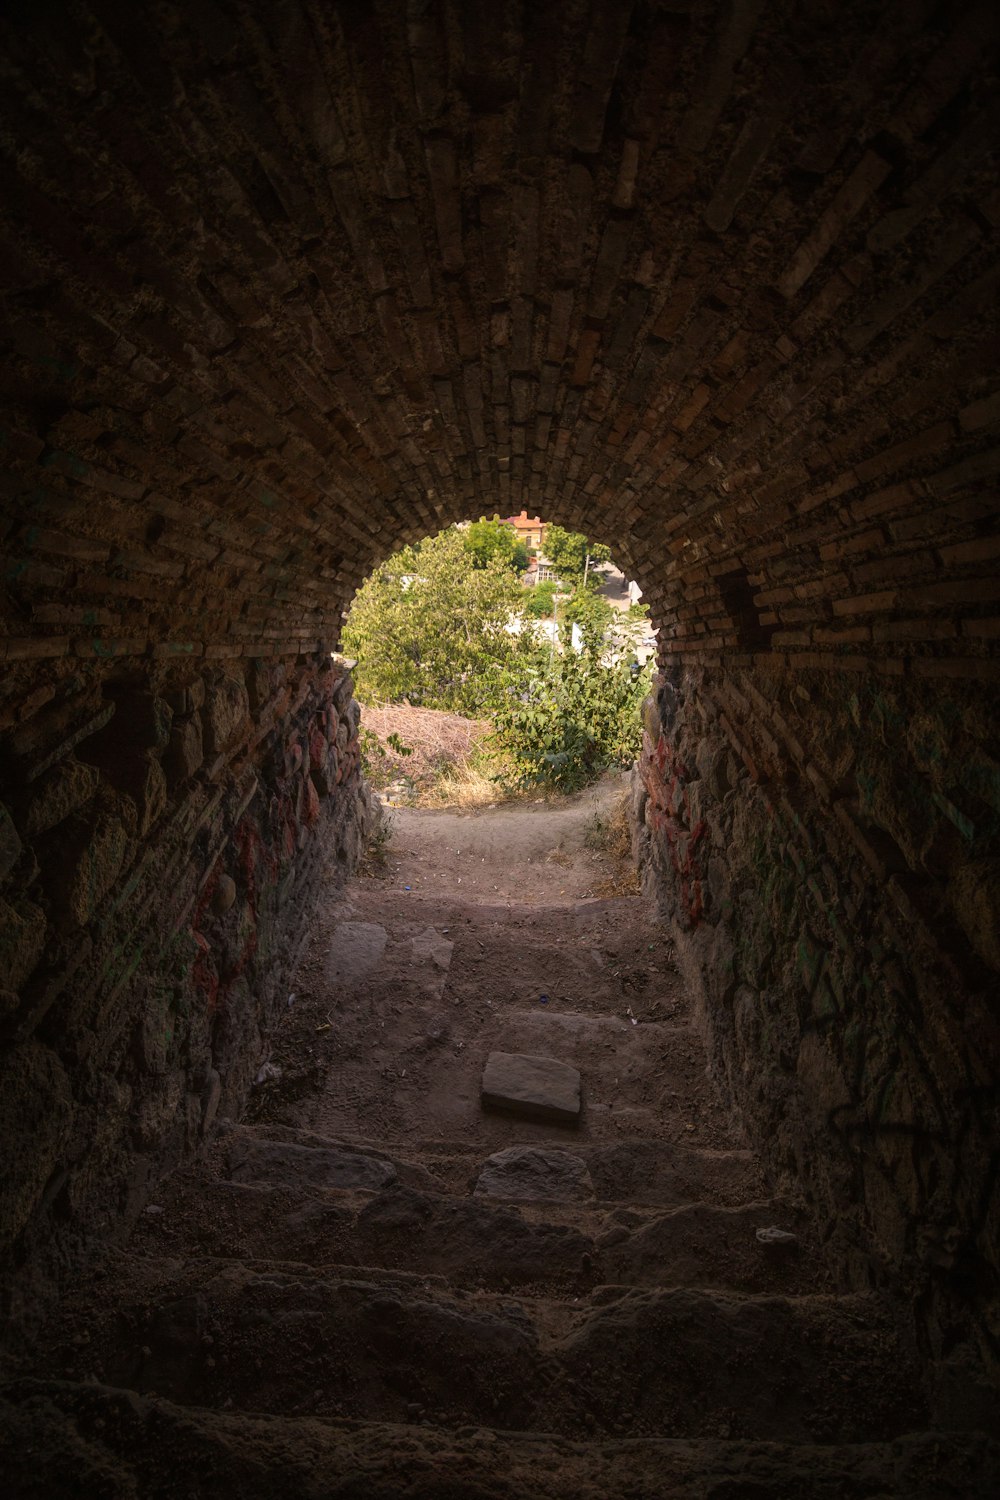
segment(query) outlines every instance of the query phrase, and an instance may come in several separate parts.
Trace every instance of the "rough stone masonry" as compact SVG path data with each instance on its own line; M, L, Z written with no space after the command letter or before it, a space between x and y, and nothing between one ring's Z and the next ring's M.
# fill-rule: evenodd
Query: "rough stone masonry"
M352 712L329 656L355 585L395 547L461 518L525 508L606 542L651 602L662 651L636 802L642 855L701 984L711 1053L772 1169L801 1183L847 1278L885 1277L908 1289L933 1347L994 1353L998 1327L997 1124L1000 827L997 230L997 6L860 0L553 0L553 4L167 0L152 9L112 0L6 8L0 116L2 691L3 1109L24 1147L4 1164L2 1228L15 1266L141 1204L147 1184L243 1095L329 827L349 856L362 806Z

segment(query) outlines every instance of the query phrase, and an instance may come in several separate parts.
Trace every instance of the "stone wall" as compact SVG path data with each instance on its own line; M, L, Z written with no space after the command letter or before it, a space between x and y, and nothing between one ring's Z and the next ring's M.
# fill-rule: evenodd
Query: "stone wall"
M995 758L996 695L963 685L890 684L869 672L846 682L824 673L796 673L748 657L741 668L676 667L661 675L645 709L644 751L633 781L636 841L648 889L659 899L700 999L714 1073L737 1105L775 1177L797 1183L817 1215L836 1266L850 1285L889 1281L911 1298L939 1356L961 1335L987 1348L997 1306L1000 1205L996 1190L998 1123L995 1088L1000 1052L995 1004L1000 964L1000 765Z
M87 1237L122 1229L146 1202L158 1178L196 1148L219 1114L238 1114L260 1064L267 1026L285 1004L290 967L307 927L317 881L331 859L349 866L357 856L371 805L358 772L357 712L350 674L327 654L179 665L126 660L113 673L67 676L57 689L21 701L21 717L0 740L5 801L0 806L0 1134L5 1146L0 1192L0 1247L6 1268L66 1266Z

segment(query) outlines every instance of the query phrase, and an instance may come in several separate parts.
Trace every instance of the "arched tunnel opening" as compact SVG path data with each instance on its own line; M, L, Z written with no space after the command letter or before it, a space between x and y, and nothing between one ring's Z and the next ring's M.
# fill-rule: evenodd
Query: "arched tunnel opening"
M0 23L0 405L2 612L0 719L0 1221L6 1339L0 1405L14 1494L168 1495L180 1456L195 1494L297 1494L324 1480L357 1495L698 1495L745 1479L755 1493L981 1495L997 1484L1000 818L996 91L998 27L995 5L747 0L571 0L476 7L458 0L166 0L151 9L105 0L10 5ZM195 1274L119 1315L126 1344L201 1350L188 1401L31 1362L39 1330L98 1255L119 1254L173 1172L210 1159L242 1116L324 892L356 866L373 810L359 768L358 709L338 645L344 609L377 562L454 522L522 509L607 544L648 601L660 644L632 797L635 849L716 1082L774 1194L794 1193L822 1247L826 1292L728 1288L707 1307L649 1249L650 1281L620 1284L610 1259L535 1322L526 1302L478 1309L459 1367L502 1369L511 1402L439 1419L430 1396L364 1404L371 1364L346 1367L340 1412L199 1404L217 1359L263 1364L251 1340L226 1343L224 1306L250 1305L249 1270L230 1254L217 1304ZM321 1348L399 1364L407 1347L448 1350L441 1291L353 1274L309 1284L302 1268L255 1326L285 1331L323 1391ZM828 1393L792 1400L809 1344L876 1415L842 1422ZM704 1344L696 1413L668 1380L671 1347L690 1357L687 1328ZM278 1175L333 1148L276 1134ZM306 1335L310 1310L329 1296L349 1317ZM601 1179L610 1202L641 1156L637 1146ZM644 1366L617 1359L638 1328L657 1346ZM518 1234L537 1211L520 1207L481 1233ZM440 1234L471 1209L462 1173ZM334 1232L340 1211L333 1187L314 1213ZM640 1193L617 1228L648 1230ZM765 1350L778 1347L785 1382L765 1382ZM906 1328L909 1386L889 1328ZM72 1316L80 1348L92 1335L84 1304ZM664 1213L690 1203L675 1175Z

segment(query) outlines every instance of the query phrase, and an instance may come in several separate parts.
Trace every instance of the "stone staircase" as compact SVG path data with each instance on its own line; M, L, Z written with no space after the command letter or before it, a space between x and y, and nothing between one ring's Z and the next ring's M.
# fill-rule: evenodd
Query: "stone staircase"
M981 1434L935 1431L904 1315L881 1296L836 1291L804 1215L768 1192L753 1156L710 1093L676 975L637 956L663 949L639 898L532 904L455 901L370 879L329 910L298 982L302 988L247 1123L227 1122L204 1158L176 1175L142 1217L127 1247L108 1255L68 1291L56 1319L4 1388L7 1495L115 1500L304 1497L364 1500L615 1500L977 1496L996 1491L999 1446ZM585 1114L577 1129L482 1112L475 1087L487 1052L496 1044L560 1056L584 1075ZM392 1023L377 1055L351 1048ZM573 994L537 994L542 970ZM377 1063L381 1093L362 1093ZM757 1237L776 1226L791 1238Z

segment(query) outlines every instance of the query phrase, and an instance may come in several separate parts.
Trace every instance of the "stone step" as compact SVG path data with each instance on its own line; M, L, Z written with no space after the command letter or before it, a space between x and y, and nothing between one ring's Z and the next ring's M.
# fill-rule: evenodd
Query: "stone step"
M585 1171L574 1194L575 1201L668 1207L711 1201L723 1207L736 1207L768 1198L767 1188L750 1151L701 1149L681 1143L628 1137L609 1143L597 1143L562 1134L554 1141L552 1127L526 1148L584 1163ZM302 1181L301 1173L323 1172L305 1153L273 1151L274 1146L345 1152L394 1167L397 1179L406 1185L464 1196L474 1191L491 1156L499 1155L476 1143L414 1138L391 1146L351 1135L326 1136L278 1124L233 1127L215 1149L221 1154L221 1175L252 1181L295 1183ZM523 1201L523 1190L513 1175L506 1195L498 1175L493 1178L489 1195L498 1200Z
M580 1011L602 1010L625 1016L630 1001L638 1019L663 1021L686 1009L684 986L666 942L650 945L644 906L603 902L582 902L573 909L525 906L472 906L422 897L412 891L391 912L381 911L379 924L346 919L330 931L329 978L338 988L346 984L346 1003L357 991L383 1004L397 992L400 961L404 960L409 979L419 981L423 971L437 975L437 988L464 1009L480 1001L484 977L494 990L500 974L506 991L505 1005L515 1010L537 1006L543 993L556 1008ZM448 952L442 966L424 940L434 933ZM553 942L553 924L565 931L565 941Z
M919 1428L925 1417L915 1368L886 1308L872 1296L744 1297L718 1292L608 1288L562 1301L454 1293L437 1281L395 1272L341 1271L298 1264L131 1260L110 1265L107 1277L78 1294L43 1367L54 1376L92 1378L188 1404L251 1411L401 1421L417 1411L439 1425L481 1424L568 1435L707 1437L725 1427L731 1436L781 1441L863 1441Z
M966 1500L1000 1490L1000 1443L984 1435L918 1432L887 1441L853 1444L782 1444L717 1436L697 1441L648 1438L578 1440L473 1427L445 1430L424 1423L356 1423L305 1416L261 1417L189 1406L106 1386L30 1380L0 1389L0 1431L7 1500L86 1495L108 1500L247 1500L299 1500L307 1494L349 1500L611 1500L703 1500L708 1496L800 1500Z
M315 1010L321 1045L330 1048L320 1083L313 1061L306 1062L301 1051L284 1054L285 1084L297 1102L300 1092L310 1099L304 1107L296 1103L284 1117L325 1134L363 1133L391 1146L427 1129L430 1118L442 1135L497 1147L512 1142L511 1123L482 1108L482 1073L492 1053L545 1056L580 1073L582 1109L572 1127L582 1140L621 1139L625 1136L687 1140L718 1149L745 1145L706 1079L705 1050L694 1030L652 1018L658 1009L633 993L595 995L592 982L582 983L564 1000L523 986L498 1000L464 962L448 976L432 964L426 973L390 949L386 974L367 978L361 991L340 993L336 1008ZM469 992L455 990L459 970ZM535 1138L544 1138L545 1128L535 1123Z
M176 1255L179 1251L225 1258L277 1258L313 1264L408 1269L445 1277L453 1288L579 1293L606 1282L653 1286L682 1284L749 1292L800 1293L825 1287L824 1269L806 1225L769 1201L730 1209L700 1203L666 1211L552 1200L509 1203L477 1194L460 1198L395 1181L375 1191L276 1181L216 1180L209 1189L200 1176L180 1173L154 1214L143 1214L133 1244L144 1254ZM755 1233L776 1224L797 1234L794 1246L760 1244Z

